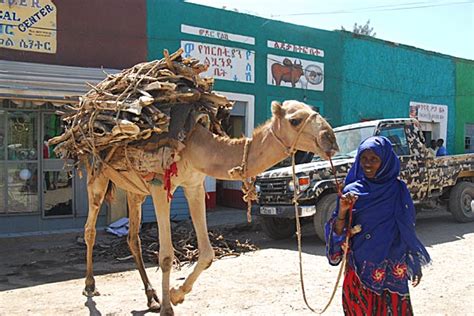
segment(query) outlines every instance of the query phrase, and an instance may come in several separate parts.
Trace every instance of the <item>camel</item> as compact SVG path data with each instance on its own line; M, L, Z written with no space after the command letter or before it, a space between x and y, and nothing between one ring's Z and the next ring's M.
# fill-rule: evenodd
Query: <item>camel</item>
M179 174L171 178L171 193L179 186L183 187L197 239L199 251L199 258L193 270L180 287L170 289L170 276L174 254L171 237L170 224L170 202L167 198L167 192L162 184L146 184L153 201L157 220L160 249L159 254L159 265L162 271L162 292L161 303L146 274L141 252L141 243L138 235L141 218L141 205L147 195L127 191L129 214L129 228L128 243L143 282L149 310L160 310L160 315L174 315L172 306L183 302L185 295L189 293L200 274L211 265L214 255L208 236L205 212L205 190L203 184L205 175L226 180L241 180L248 177L254 177L285 158L296 150L311 151L326 159L331 157L338 149L335 137L331 127L324 118L305 104L297 101L286 101L282 104L274 101L272 105L272 118L254 131L250 144L247 138L235 139L215 135L200 124L196 125L185 142L185 147L177 164ZM87 247L87 266L84 295L89 296L99 295L94 281L92 253L96 234L95 227L100 205L103 201L110 182L116 180L101 173L93 174L91 166L86 163L88 178L88 191L89 211L85 229L85 240ZM247 165L243 173L230 171L240 166L244 156L248 156Z

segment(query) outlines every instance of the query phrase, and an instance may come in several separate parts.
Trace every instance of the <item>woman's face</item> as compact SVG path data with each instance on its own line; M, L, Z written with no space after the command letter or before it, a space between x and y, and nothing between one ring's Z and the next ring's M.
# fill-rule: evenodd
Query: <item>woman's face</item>
M374 178L377 172L380 167L382 162L379 156L378 156L371 150L365 150L362 154L360 159L360 163L366 178L370 178L368 179Z

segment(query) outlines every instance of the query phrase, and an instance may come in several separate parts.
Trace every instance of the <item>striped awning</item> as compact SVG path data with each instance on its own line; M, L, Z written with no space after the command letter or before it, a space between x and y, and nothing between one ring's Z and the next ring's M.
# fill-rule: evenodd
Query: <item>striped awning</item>
M89 68L57 65L33 63L10 61L0 60L0 99L24 100L39 101L46 101L54 103L68 103L77 101L79 96L90 90L90 87L85 83L95 84L104 79L107 74L111 74L119 72L121 70L113 69Z

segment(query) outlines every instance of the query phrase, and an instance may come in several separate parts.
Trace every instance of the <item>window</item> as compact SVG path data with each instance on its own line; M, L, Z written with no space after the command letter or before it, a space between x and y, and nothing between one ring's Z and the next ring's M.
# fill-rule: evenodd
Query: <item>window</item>
M5 176L5 164L4 162L6 154L6 148L5 144L6 140L5 135L5 111L0 109L0 213L6 212L6 184L7 180Z
M38 148L37 113L33 112L19 111L15 111L11 112L8 112L8 125L7 154L8 160L12 161L27 160L37 160L38 156L37 151Z
M7 177L7 205L9 213L25 213L38 211L38 174L37 163L16 163L12 164L8 164Z
M465 137L464 145L465 153L474 153L474 124L470 123L466 123L465 125L465 129L464 133Z
M410 152L405 132L404 126L396 126L387 128L381 130L379 135L387 137L391 142L395 153L399 156L409 155Z
M363 127L345 130L339 130L335 132L336 139L340 149L337 155L344 156L348 155L354 157L356 156L358 147L362 141L374 134L375 126L370 126L366 127Z
M6 148L4 159L2 166L5 180L5 185L0 188L5 196L5 212L12 213L26 213L37 212L39 208L39 191L38 150L38 113L33 111L14 110L6 112L2 119L6 128L4 141Z

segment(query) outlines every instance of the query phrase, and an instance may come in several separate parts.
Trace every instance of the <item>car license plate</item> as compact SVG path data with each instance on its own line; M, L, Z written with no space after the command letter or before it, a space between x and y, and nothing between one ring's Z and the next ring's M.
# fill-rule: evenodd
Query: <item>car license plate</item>
M300 206L299 209L300 213L300 217L305 217L314 215L316 213L316 209L314 205L310 206Z
M269 215L276 215L277 212L276 207L260 207L260 214Z

